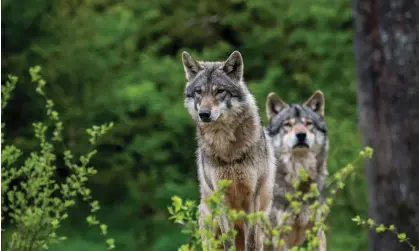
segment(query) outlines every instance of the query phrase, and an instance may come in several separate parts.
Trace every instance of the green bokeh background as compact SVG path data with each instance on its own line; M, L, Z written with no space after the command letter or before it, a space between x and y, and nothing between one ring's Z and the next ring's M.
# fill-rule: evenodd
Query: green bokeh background
M144 0L2 0L2 84L9 72L19 76L20 81L6 110L2 115L2 121L6 122L6 142L15 144L27 152L36 146L32 136L31 122L44 118L43 102L36 94L28 76L28 67L38 64L43 67L43 75L48 82L46 92L53 99L66 127L64 133L66 143L76 154L87 152L88 143L84 128L112 120L116 125L102 142L92 164L100 171L89 183L94 196L102 203L98 218L109 225L109 235L114 238L118 251L148 250L153 251L175 250L188 239L175 224L169 221L167 208L171 203L171 196L176 195L190 199L198 199L198 187L195 163L196 142L194 125L183 105L183 94L185 79L180 54L184 49L200 60L225 60L233 50L240 50L244 59L245 79L256 98L265 124L265 98L270 91L274 91L288 102L303 102L318 88L326 95L326 112L330 141L329 170L331 174L357 157L361 145L357 124L357 113L351 0L283 0L279 1L257 0L240 1ZM329 250L367 250L367 232L358 228L350 219L358 214L365 215L367 206L365 179L362 168L338 196L328 221L329 226L328 235ZM51 247L52 251L80 251L103 250L105 246L98 230L90 228L85 221L89 208L80 202L71 212L70 217L61 230L69 239L61 244Z

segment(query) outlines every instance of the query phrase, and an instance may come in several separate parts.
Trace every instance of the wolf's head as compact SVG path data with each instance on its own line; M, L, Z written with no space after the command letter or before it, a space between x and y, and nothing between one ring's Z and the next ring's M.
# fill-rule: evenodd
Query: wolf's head
M182 59L187 80L185 91L185 105L193 119L199 123L214 123L218 121L225 121L236 116L244 111L249 94L248 90L243 81L243 60L241 55L238 51L234 51L225 62L204 62L195 60L187 52L183 52Z
M267 98L266 105L266 109L267 117L269 121L267 129L272 138L274 147L276 152L289 153L305 153L309 152L318 153L327 147L327 128L324 119L324 109L325 103L322 91L316 91L304 104L287 104L279 97L274 93L270 93Z

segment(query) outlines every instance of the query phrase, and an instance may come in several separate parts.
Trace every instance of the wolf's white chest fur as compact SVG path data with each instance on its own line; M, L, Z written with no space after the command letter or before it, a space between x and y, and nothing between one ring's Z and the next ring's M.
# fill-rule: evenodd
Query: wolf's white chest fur
M282 154L280 158L281 164L283 164L286 173L287 173L285 178L287 182L292 183L294 180L299 179L299 170L304 169L312 180L316 180L318 174L316 157L313 153L309 152L308 154L302 155Z

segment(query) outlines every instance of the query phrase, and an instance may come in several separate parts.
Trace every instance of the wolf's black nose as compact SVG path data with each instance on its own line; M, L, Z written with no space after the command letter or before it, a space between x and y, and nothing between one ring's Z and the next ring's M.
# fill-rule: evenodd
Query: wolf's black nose
M200 109L199 112L199 116L204 122L208 122L210 119L211 114L211 110L209 109Z
M298 142L305 142L306 136L306 132L297 132L296 135Z

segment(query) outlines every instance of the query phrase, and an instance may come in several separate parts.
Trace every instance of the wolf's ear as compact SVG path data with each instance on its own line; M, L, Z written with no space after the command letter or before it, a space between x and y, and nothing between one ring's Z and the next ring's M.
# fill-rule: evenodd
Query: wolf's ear
M221 68L231 79L235 81L239 81L242 79L243 75L243 66L244 68L243 60L241 55L239 51L234 51L228 58L221 67Z
M324 113L325 103L324 94L319 90L318 90L314 92L314 94L303 104L306 106L313 110L313 111L317 113L322 117L324 117Z
M203 68L199 63L199 62L194 59L193 59L191 55L185 51L182 54L182 60L186 76L187 80L189 81L193 79Z
M269 122L271 119L271 118L278 114L281 110L285 108L287 105L282 99L273 92L272 92L267 96L266 105L266 112L268 120Z

